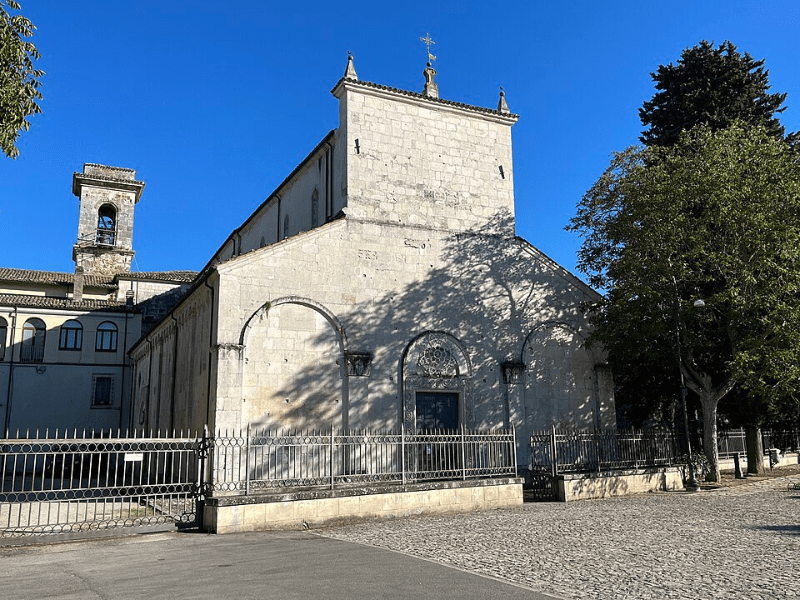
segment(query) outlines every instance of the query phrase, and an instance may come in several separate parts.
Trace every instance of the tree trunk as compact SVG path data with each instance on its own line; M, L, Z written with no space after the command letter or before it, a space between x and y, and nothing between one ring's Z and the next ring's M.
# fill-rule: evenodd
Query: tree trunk
M745 426L747 458L747 472L754 474L762 474L766 472L766 468L764 465L764 453L763 442L760 427L753 425Z
M717 408L719 400L714 393L703 393L700 397L704 420L703 427L704 452L709 464L710 470L706 478L709 481L716 482L720 481L720 474L717 441Z
M699 396L703 412L704 424L703 430L704 452L709 464L710 471L706 478L709 481L716 482L720 481L720 474L717 443L717 409L719 401L735 387L735 381L729 378L716 388L712 384L712 379L710 375L698 369L693 368L691 364L681 362L681 371L686 377L686 385Z

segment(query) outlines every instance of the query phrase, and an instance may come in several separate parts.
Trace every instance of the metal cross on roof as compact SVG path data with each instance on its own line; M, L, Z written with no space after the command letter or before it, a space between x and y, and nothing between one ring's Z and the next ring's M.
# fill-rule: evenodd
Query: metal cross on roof
M430 63L436 60L436 56L432 55L430 51L430 47L436 43L436 42L431 39L427 32L425 38L420 38L420 41L422 41L426 44L428 61Z

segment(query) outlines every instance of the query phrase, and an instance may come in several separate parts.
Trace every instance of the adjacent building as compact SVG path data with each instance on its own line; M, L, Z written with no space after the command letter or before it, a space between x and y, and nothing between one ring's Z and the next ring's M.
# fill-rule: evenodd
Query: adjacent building
M4 431L52 432L56 430L128 428L130 419L130 366L128 352L147 330L165 314L197 274L190 271L147 273L131 272L134 209L142 194L144 183L136 180L134 170L86 163L82 173L74 173L73 192L79 199L79 223L77 240L72 252L76 271L69 273L0 268L0 409Z

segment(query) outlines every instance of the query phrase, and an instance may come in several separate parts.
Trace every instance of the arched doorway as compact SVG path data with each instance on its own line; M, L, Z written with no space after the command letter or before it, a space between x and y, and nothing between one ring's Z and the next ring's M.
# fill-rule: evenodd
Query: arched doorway
M456 338L444 332L427 332L417 336L407 347L402 356L402 421L407 431L417 431L431 429L454 429L462 425L472 428L474 417L471 379L471 366L465 348Z

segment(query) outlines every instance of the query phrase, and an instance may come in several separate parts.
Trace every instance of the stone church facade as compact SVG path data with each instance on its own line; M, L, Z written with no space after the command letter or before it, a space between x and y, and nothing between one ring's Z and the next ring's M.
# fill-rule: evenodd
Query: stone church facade
M274 429L311 430L345 429L398 430L516 427L519 441L532 431L551 426L607 427L615 424L612 380L601 352L583 345L590 327L580 307L596 293L515 233L511 130L518 117L510 112L502 94L496 111L439 99L429 65L425 92L418 94L358 80L351 57L344 76L331 91L339 103L339 128L329 133L251 216L227 238L177 305L132 348L132 426L157 429ZM526 464L525 443L520 443L520 464Z

